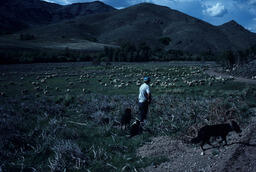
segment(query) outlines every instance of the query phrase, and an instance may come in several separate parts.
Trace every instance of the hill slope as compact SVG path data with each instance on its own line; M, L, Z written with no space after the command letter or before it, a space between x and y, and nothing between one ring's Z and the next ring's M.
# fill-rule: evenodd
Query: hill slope
M0 5L0 33L6 33L18 31L36 25L41 25L59 22L67 19L71 19L80 16L84 16L90 14L101 13L115 10L114 8L103 3L98 1L87 3L78 3L64 6L56 4L38 0L1 0Z
M123 42L128 42L137 44L145 42L152 47L157 48L162 48L166 50L179 50L197 53L200 52L219 52L231 49L231 50L244 49L256 44L256 34L250 32L245 29L233 21L220 26L214 26L201 20L197 19L175 10L169 8L148 3L144 3L107 13L90 15L83 17L76 18L71 20L47 26L30 30L28 32L38 35L38 40L45 41L54 40L58 40L64 36L66 40L73 39L82 39L97 40L98 42L119 45ZM167 38L171 40L169 44L164 45L159 40L164 38Z
M243 49L247 47L249 47L255 44L256 40L256 34L249 31L244 28L233 20L231 21L226 23L218 27L227 37L232 45L234 47L237 49Z

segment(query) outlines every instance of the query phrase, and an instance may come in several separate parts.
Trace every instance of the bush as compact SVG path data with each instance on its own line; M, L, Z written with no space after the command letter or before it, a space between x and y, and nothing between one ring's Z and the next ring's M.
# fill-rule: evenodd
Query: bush
M160 38L159 40L162 44L167 46L167 44L168 46L171 41L171 38L167 37L162 37L164 38Z
M74 103L74 97L68 94L66 95L65 96L63 102L65 106L68 106L72 103Z
M99 56L94 56L92 59L92 64L97 66L101 64L102 60L103 59Z
M66 171L67 169L71 170L70 169L76 170L74 169L81 169L85 168L88 163L87 160L86 156L82 153L78 145L74 143L69 140L60 140L52 147L52 151L53 151L55 155L54 158L49 158L49 166L52 172L53 171Z
M20 34L20 40L33 40L37 38L32 34Z

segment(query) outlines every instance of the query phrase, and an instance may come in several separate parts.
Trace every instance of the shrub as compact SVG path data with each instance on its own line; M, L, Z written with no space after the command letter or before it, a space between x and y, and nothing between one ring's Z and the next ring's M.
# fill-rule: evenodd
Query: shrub
M32 34L20 34L20 38L18 39L23 40L34 40L36 37Z
M65 96L63 102L64 105L67 106L68 106L72 103L74 103L74 97L68 94L66 95Z
M163 37L158 40L162 43L162 44L167 46L167 44L168 46L171 41L171 38L167 37Z
M60 140L51 148L55 155L54 154L54 158L49 158L49 166L52 172L53 171L65 171L68 169L74 169L72 170L79 169L84 169L88 162L86 157L81 151L77 144L74 143L69 140Z
M101 56L97 55L99 56L94 56L92 59L92 64L97 66L101 64L102 60Z

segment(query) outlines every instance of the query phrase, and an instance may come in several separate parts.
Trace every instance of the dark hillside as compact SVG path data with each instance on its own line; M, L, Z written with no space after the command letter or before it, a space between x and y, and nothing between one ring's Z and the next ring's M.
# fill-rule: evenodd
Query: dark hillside
M236 22L233 20L231 21L226 23L218 27L227 37L232 44L232 46L236 48L237 49L246 49L246 48L254 46L256 41L256 34L249 31L244 28Z
M24 11L22 18L28 18L27 22L19 20L19 16L9 16L13 19L12 25L8 25L12 20L7 20L6 16L0 18L4 25L0 27L9 31L8 26L18 29L28 27L30 28L5 36L1 36L5 41L0 44L0 48L3 47L6 49L5 42L9 39L8 47L19 48L24 46L28 48L32 45L39 48L56 49L59 51L67 49L86 52L104 51L106 54L98 53L98 58L108 58L115 61L137 61L160 60L197 60L201 59L216 60L216 54L224 54L222 59L232 59L229 63L237 61L246 61L247 55L239 50L246 50L256 45L256 34L250 32L234 21L229 22L220 26L215 26L208 23L167 7L146 3L135 5L121 10L117 10L98 1L89 3L80 3L64 6L38 1L40 0L27 0L26 3L21 3L21 0L10 0L19 7L25 5L27 10ZM231 54L228 57L229 50L234 51L239 51L240 58ZM3 3L3 6L11 6L11 3ZM33 55L33 59L37 59L37 54ZM3 52L8 58L9 54ZM86 54L85 54L81 56L86 56L85 59L88 59ZM36 18L41 20L37 22ZM49 4L50 8L46 8ZM33 14L33 17L28 17ZM46 23L50 24L44 25Z
M252 45L256 44L256 34L250 32L240 26L229 24L221 26L215 26L175 10L165 7L148 3L143 3L137 5L107 13L90 15L51 25L36 29L29 30L29 32L39 36L39 40L46 40L53 39L58 40L65 35L66 40L75 39L87 39L109 44L114 44L119 45L125 42L136 44L139 44L144 42L154 48L159 48L167 50L179 50L193 53L206 52L220 52L228 50L246 49Z
M17 31L36 25L42 25L59 22L67 19L71 19L80 16L84 16L90 14L100 13L115 10L114 8L98 1L87 3L78 3L64 6L56 4L38 0L3 0L0 4L0 33L8 33Z
M96 2L86 3L76 3L69 5L62 6L61 8L56 11L55 16L58 17L64 17L61 19L73 18L79 16L85 16L91 14L107 12L113 11L114 9L114 8L99 1L94 1Z
M61 8L61 6L59 5L38 0L4 0L0 5L0 17L2 22L1 22L0 26L1 32L11 32L15 31L37 24L39 25L43 24L47 24L51 22L53 15L55 10Z

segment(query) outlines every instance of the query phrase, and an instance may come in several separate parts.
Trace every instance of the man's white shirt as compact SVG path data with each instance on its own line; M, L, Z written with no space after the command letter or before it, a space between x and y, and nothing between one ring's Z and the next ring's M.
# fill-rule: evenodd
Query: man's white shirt
M146 94L150 94L150 90L148 85L145 83L141 85L139 89L139 95L138 99L140 103L145 102L147 99Z

